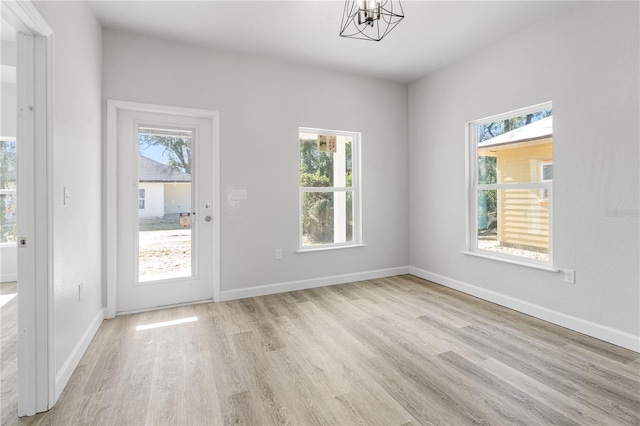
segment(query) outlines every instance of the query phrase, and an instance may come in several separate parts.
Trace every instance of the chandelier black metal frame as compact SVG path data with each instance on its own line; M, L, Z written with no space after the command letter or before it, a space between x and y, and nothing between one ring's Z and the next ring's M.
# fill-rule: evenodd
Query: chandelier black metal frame
M339 36L374 41L379 41L389 33L404 17L404 12L400 0L345 0L342 22Z

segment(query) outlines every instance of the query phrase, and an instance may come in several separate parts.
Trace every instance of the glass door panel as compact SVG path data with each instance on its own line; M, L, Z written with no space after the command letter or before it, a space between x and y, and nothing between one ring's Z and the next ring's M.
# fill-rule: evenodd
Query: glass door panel
M139 160L138 174L138 283L188 277L193 277L193 257L192 218L193 193L192 182L192 159L194 144L194 130L167 128L155 126L138 125Z

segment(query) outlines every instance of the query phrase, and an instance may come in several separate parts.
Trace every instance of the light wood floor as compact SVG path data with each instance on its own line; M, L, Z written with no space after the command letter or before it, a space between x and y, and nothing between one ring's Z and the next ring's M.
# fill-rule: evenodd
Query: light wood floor
M10 424L17 416L17 299L15 296L0 308L0 417L0 425ZM17 282L0 283L0 295L4 296L17 295Z
M166 424L171 425L241 424L258 425L293 424L349 425L353 424L532 425L605 425L640 424L640 354L636 353L410 276L403 276L214 304L206 304L126 316L104 322L55 407L47 413L8 423L58 425L79 424L104 425ZM166 327L136 331L137 326L197 316L197 321Z

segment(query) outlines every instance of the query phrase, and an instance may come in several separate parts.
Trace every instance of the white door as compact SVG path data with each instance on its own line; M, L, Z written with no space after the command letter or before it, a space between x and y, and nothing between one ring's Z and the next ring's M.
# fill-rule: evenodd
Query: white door
M214 288L214 177L213 121L206 118L155 112L147 112L119 109L117 120L117 313L129 312L213 299Z

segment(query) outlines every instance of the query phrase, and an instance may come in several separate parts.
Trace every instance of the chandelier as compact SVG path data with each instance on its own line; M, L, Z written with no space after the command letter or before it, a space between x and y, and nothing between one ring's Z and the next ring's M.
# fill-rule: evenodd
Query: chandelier
M346 0L345 4L340 32L340 36L366 40L379 41L389 33L404 17L404 13L400 0Z

